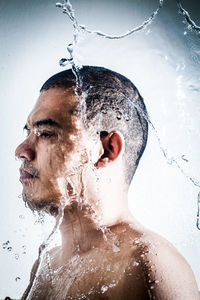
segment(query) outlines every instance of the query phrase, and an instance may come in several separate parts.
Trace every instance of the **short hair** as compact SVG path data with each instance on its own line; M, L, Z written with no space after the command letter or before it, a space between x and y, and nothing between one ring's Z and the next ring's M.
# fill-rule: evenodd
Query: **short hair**
M109 132L113 130L118 130L123 134L125 142L125 150L123 155L125 182L129 185L137 167L146 145L148 132L147 111L143 99L135 86L129 79L118 73L102 67L90 66L83 66L78 73L79 79L80 97L82 104L82 109L84 112L84 123L87 128L92 128L93 132ZM44 83L40 91L44 91L53 88L59 88L66 89L72 87L76 87L77 79L72 69L68 69L52 76Z

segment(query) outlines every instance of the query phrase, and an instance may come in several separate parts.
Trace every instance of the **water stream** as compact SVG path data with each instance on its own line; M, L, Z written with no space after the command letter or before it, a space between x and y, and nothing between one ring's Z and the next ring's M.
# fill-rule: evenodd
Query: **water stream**
M35 286L34 287L35 282L37 279L40 272L41 265L47 250L47 248L50 244L54 238L54 237L60 226L63 220L64 214L64 209L67 203L67 199L62 199L64 200L60 202L60 206L58 208L58 214L56 217L55 225L54 226L52 230L48 236L39 247L37 263L36 267L34 271L34 274L32 274L30 282L27 290L22 299L28 299L30 294L31 294L32 290ZM50 281L50 285L51 285L53 278L51 275L51 267L47 259Z
M78 65L74 56L74 48L77 47L79 35L83 32L86 32L94 36L103 37L107 39L121 39L131 35L139 31L144 29L152 23L156 16L159 12L163 5L164 0L159 0L159 5L157 9L152 13L150 17L139 26L127 31L126 33L119 35L111 35L98 31L88 29L85 25L79 25L79 24L75 15L75 12L69 0L64 0L63 4L58 2L56 4L57 7L62 9L62 12L68 16L72 22L73 26L73 30L74 36L73 42L68 45L67 50L69 54L70 58L62 58L59 62L61 66L65 66L70 63L72 65L72 69L75 75L76 79L76 86L75 91L77 95L81 94L76 92L81 88L81 78L79 70L82 65ZM149 124L158 142L160 148L163 154L167 161L167 163L171 165L174 164L185 177L196 187L200 188L200 181L193 176L187 173L184 169L180 164L177 159L167 153L170 151L164 146L152 121L148 115L140 107L136 106L134 107L142 114ZM185 21L188 25L188 29L192 30L198 34L200 33L200 28L191 18L189 12L184 9L180 1L177 1L178 12L184 17ZM84 106L84 98L79 96L80 102L82 105L82 109ZM197 219L197 228L200 229L199 222ZM183 154L180 159L186 161ZM84 109L82 110L83 120L84 118Z
M177 1L177 6L178 4L179 11L183 16L185 20L188 25L188 29L190 29L194 31L199 34L200 32L200 26L197 25L191 18L189 13L186 9L182 8L184 7L182 6L180 1Z
M198 229L200 230L200 193L198 194L197 207L197 224L196 224Z
M87 95L81 92L82 83L80 71L81 65L76 56L76 52L78 52L78 48L79 38L85 33L89 34L93 37L98 37L113 40L121 39L129 36L150 26L163 7L164 0L159 0L157 9L153 11L149 18L140 25L133 28L120 35L110 35L101 31L92 30L85 26L78 23L73 7L69 0L64 0L64 3L56 2L56 7L60 8L65 15L71 20L73 32L73 41L67 44L66 48L67 54L67 58L61 58L59 62L60 66L65 67L71 64L71 67L76 79L76 83L75 92L79 99L81 106L82 119L85 120L85 98ZM165 147L151 118L140 106L134 104L133 108L139 111L147 121L157 140L160 148L169 165L173 165L174 164L178 169L195 187L200 188L200 181L193 176L183 168L179 162L181 160L188 162L188 158L183 155L178 159L170 155L167 147ZM41 268L41 264L45 254L47 254L47 249L53 239L63 220L65 206L67 202L67 197L60 205L58 215L57 215L55 224L52 231L39 247L39 251L37 263L37 267L32 281L30 282L29 289L26 294L24 299L28 299ZM187 25L187 29L193 31L199 36L200 28L191 18L189 13L182 5L180 1L177 1L177 11L181 15L180 22L184 19L184 20ZM105 241L113 248L113 252L117 253L121 249L119 249L115 240L115 237L106 226L102 225L100 228L103 234ZM197 197L197 217L196 226L200 231L200 191ZM8 252L12 250L9 240L3 244L3 249L7 249ZM103 293L108 290L108 286L102 286L101 288ZM51 274L51 267L49 262L49 268L50 280L53 281ZM121 114L119 109L117 112L117 118L120 120ZM82 198L80 194L79 201L80 207L82 207ZM20 280L20 277L16 277L16 282ZM16 259L18 259L18 254L16 254ZM109 288L112 288L112 284L110 284Z

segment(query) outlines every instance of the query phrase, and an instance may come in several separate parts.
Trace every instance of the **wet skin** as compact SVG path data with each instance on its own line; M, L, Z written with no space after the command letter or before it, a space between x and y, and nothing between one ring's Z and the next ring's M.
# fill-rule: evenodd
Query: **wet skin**
M170 300L199 299L197 287L192 271L184 259L171 244L161 237L141 227L135 223L131 225L125 224L119 224L110 228L110 232L106 235L110 242L104 242L101 232L97 231L95 237L95 245L88 251L76 251L72 257L67 259L65 257L64 249L59 247L49 252L44 259L40 274L35 283L34 287L29 295L28 299L91 299L114 299L118 300L159 299ZM34 269L37 265L37 261L32 271L32 278L34 275ZM51 276L47 277L48 272L51 267ZM25 293L22 299L26 299L26 293ZM31 284L27 290L28 293Z
M80 156L76 161L76 146L81 152L81 146L79 141L81 140L81 132L77 130L78 125L77 118L73 117L77 101L70 89L66 91L54 89L41 94L36 105L28 118L25 128L27 132L27 138L16 150L16 154L23 162L20 172L20 180L23 185L23 194L26 196L27 202L36 206L52 204L58 204L64 193L62 190L62 184L59 185L58 180L62 181L73 169L78 167ZM64 101L67 97L68 101Z
M61 246L45 252L40 265L38 260L33 267L31 275L30 283L22 299L37 299L41 300L66 299L138 299L160 299L164 300L199 299L197 287L192 271L184 259L171 244L159 236L142 227L131 215L128 210L127 189L123 184L122 159L123 140L118 132L113 132L94 145L93 141L89 140L81 122L76 112L77 100L71 88L66 90L54 88L41 93L37 102L27 121L26 128L28 135L26 139L16 150L16 154L22 161L20 180L22 182L24 199L32 209L53 209L54 213L64 197L68 196L68 203L64 210L64 215L60 229L62 237L62 242ZM107 226L108 231L103 233L101 229L102 223ZM98 181L94 172L93 168L100 171ZM82 197L82 207L77 203L80 196ZM111 177L112 181L104 180Z

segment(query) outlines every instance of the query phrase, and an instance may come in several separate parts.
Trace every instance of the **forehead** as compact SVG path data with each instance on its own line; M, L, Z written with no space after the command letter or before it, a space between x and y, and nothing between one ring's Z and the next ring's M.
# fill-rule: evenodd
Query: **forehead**
M66 122L66 118L67 119L74 114L74 111L78 109L79 100L78 100L73 88L64 89L58 88L53 88L46 91L42 91L35 105L28 118L28 123L32 124L37 121L43 119L50 118L61 123Z

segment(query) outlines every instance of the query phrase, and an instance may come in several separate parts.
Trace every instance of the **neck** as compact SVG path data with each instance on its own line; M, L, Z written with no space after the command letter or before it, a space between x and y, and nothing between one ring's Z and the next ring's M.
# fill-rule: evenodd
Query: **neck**
M72 204L65 207L63 220L60 227L60 230L62 238L62 247L66 256L71 257L75 253L81 252L85 252L97 246L103 237L101 231L99 227L94 213L90 207L86 205L81 205L74 201Z
M83 205L81 206L77 203L73 203L73 204L65 208L63 220L60 227L60 230L62 238L62 246L63 254L64 258L69 258L76 254L80 254L88 251L95 248L98 248L100 244L104 243L104 234L105 228L112 229L110 228L121 223L127 223L131 222L131 217L129 211L120 216L116 215L115 217L107 219L99 218L89 206Z
M128 209L128 201L127 190L121 182L112 182L109 184L105 179L96 189L96 182L88 183L87 181L87 189L84 189L84 192L81 206L74 198L70 204L65 207L63 220L60 228L62 239L62 247L64 251L68 256L72 256L73 253L89 251L89 250L98 246L103 240L103 233L101 229L106 227L110 228L111 226L119 224L123 222L129 222L131 218L131 215Z

